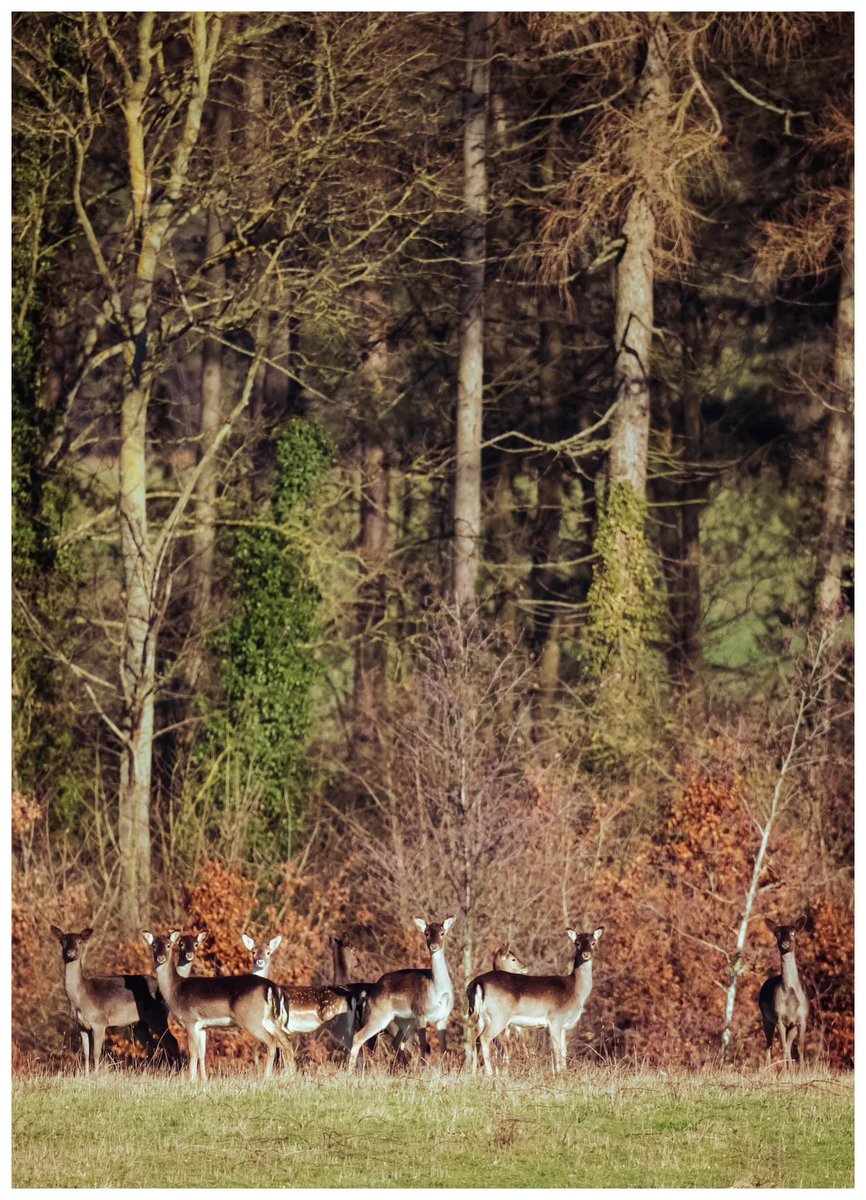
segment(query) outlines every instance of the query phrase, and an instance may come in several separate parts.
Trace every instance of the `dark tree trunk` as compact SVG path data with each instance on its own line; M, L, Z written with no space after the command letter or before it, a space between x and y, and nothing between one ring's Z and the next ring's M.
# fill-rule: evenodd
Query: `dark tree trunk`
M822 625L829 625L841 616L845 608L842 591L847 528L849 512L853 441L854 357L854 216L852 179L848 215L841 261L840 293L837 312L834 363L835 394L831 398L825 433L824 492L822 523L817 555L814 592L816 621Z

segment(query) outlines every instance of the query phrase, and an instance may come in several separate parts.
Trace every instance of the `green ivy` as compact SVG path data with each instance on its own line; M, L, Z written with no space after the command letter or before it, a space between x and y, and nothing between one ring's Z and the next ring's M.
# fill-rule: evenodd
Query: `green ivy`
M596 566L588 596L589 612L588 635L590 656L595 666L600 667L613 656L628 660L638 659L648 644L659 636L663 615L663 598L654 556L647 535L647 501L627 482L614 482L608 486L606 495L599 495L597 532L595 542Z
M271 495L270 516L273 526L239 530L230 551L236 614L215 636L226 700L226 726L212 726L211 736L218 735L234 748L235 764L245 777L250 767L260 792L260 833L286 835L285 852L291 851L291 832L302 819L307 790L306 751L311 722L312 693L321 671L315 647L320 636L319 613L321 597L310 570L311 509L335 453L329 435L318 426L299 419L290 421L279 438Z

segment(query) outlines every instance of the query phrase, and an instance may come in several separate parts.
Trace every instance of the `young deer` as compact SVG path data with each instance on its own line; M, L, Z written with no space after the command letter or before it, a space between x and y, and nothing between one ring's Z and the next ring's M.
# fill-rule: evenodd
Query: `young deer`
M440 1052L445 1052L445 1029L454 1004L453 987L444 956L444 939L454 922L455 917L449 917L442 923L427 923L418 917L414 919L416 925L424 934L431 958L431 967L427 969L404 969L384 974L369 991L366 1003L364 1025L354 1036L349 1058L349 1069L356 1069L359 1050L371 1038L389 1025L395 1018L413 1020L422 1028L430 1023L435 1024L439 1035Z
M161 1045L171 1065L178 1066L181 1060L179 1047L167 1024L168 1010L154 978L138 974L102 976L84 976L82 962L83 947L93 934L93 929L87 928L78 933L62 931L52 924L49 931L61 944L64 967L64 983L73 1016L79 1028L86 1074L90 1072L92 1052L94 1070L98 1072L107 1028L134 1026L136 1033L146 1045L150 1055Z
M341 987L322 987L282 984L281 989L289 1001L288 1033L312 1032L342 1014L349 1014L354 1022L355 1002L349 990ZM282 935L277 935L267 944L256 944L252 938L243 933L242 941L253 957L253 974L258 977L270 978L271 958L281 943Z
M493 970L506 972L512 974L529 975L529 969L506 944L497 949L493 957ZM518 1027L514 1026L503 1031L502 1037L509 1042L513 1039L517 1041L521 1038L522 1032ZM504 1049L504 1056L506 1063L510 1062L510 1053Z
M260 977L269 979L271 970L271 958L282 942L282 935L277 935L267 943L258 943L250 936L244 933L241 938L243 944L252 956L252 974Z
M766 1042L767 1065L771 1063L773 1038L777 1028L782 1045L785 1069L791 1069L792 1056L800 1061L801 1067L805 1062L805 1035L809 1003L799 979L795 958L795 935L805 927L807 917L801 916L791 925L778 925L768 918L764 921L775 937L781 955L781 974L770 976L760 988L759 1005Z
M493 971L502 971L506 973L528 975L530 970L506 944L497 949L493 957Z
M283 1022L277 1019L282 1001L276 985L251 975L212 977L191 976L185 979L180 976L174 963L173 952L181 936L176 930L164 938L145 931L142 936L151 950L160 989L173 1015L186 1031L189 1042L190 1078L195 1081L200 1067L203 1080L207 1080L206 1063L206 1028L236 1025L250 1033L268 1048L264 1077L271 1077L277 1045L289 1049L290 1043Z
M564 1070L566 1061L566 1034L578 1023L592 988L592 965L594 952L605 928L599 927L592 933L578 933L570 928L565 931L576 947L572 972L567 976L516 974L495 970L476 977L467 987L470 1020L474 1027L476 1040L480 1041L486 1074L492 1074L490 1043L511 1025L520 1028L547 1028L553 1046L555 1070ZM477 1067L477 1052L473 1057L473 1072Z
M190 978L192 967L198 951L208 935L207 929L203 929L196 935L185 934L179 937L177 945L178 954L177 961L177 973L182 978Z

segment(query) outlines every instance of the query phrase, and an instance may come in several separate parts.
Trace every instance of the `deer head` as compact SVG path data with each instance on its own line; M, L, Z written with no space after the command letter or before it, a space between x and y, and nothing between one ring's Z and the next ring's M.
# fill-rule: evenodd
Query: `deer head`
M802 915L791 925L779 925L769 918L765 918L765 923L775 937L780 953L788 953L794 950L796 933L800 932L806 927L807 919L806 915Z
M433 923L427 924L422 918L414 918L414 923L424 935L430 955L441 950L444 939L454 922L455 918L451 916L441 923Z
M69 963L78 959L82 953L82 947L93 935L93 929L88 927L78 933L72 932L65 933L56 926L50 925L50 933L60 942L64 963Z
M575 945L575 955L576 961L585 962L592 960L596 948L604 932L604 926L598 928L591 933L587 932L579 933L571 928L566 928L566 933Z

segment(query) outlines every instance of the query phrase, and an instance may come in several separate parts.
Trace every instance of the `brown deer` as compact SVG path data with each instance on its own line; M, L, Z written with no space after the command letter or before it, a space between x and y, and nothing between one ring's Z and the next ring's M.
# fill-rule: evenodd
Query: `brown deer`
M250 975L214 977L191 976L185 979L178 974L173 954L181 935L176 930L163 937L144 931L142 935L151 950L160 989L173 1015L187 1033L189 1044L190 1078L195 1081L200 1067L203 1080L207 1081L206 1060L206 1030L211 1027L240 1026L267 1047L265 1078L271 1077L276 1047L290 1048L284 1022L277 1019L282 1003L278 988L267 980Z
M807 917L801 916L791 925L778 925L767 917L765 923L775 937L781 958L781 974L770 976L760 988L759 1005L766 1042L767 1065L771 1063L773 1039L777 1028L782 1045L785 1070L792 1067L792 1057L799 1060L802 1066L805 1062L805 1034L808 1015L809 1002L799 978L795 958L795 936L806 926Z
M355 1008L353 1012L338 1018L330 1023L329 1030L340 1043L350 1050L354 1034L357 1030L358 1018L363 1012L367 997L375 984L371 982L360 982L351 978L357 967L357 954L350 941L332 936L331 941L333 960L333 983L344 988L355 996ZM405 1052L405 1045L417 1034L422 1054L425 1058L428 1050L426 1031L418 1025L414 1018L395 1018L385 1029L397 1054ZM373 1035L366 1045L372 1051L375 1047L378 1035Z
M490 1057L490 1043L509 1027L548 1029L553 1048L555 1071L564 1070L566 1062L566 1035L579 1021L592 988L592 966L594 953L604 931L603 925L591 933L579 933L569 927L566 932L576 948L572 972L567 976L517 974L495 970L476 977L467 987L470 1020L474 1026L475 1040L480 1042L485 1071L489 1075L493 1073ZM473 1057L473 1072L477 1067L477 1052Z
M341 986L327 987L281 984L280 988L289 1001L288 1033L313 1032L343 1014L347 1015L353 1023L357 1002L350 989ZM242 942L252 954L253 975L270 979L271 959L283 940L278 934L267 943L257 943L248 934L242 934Z
M208 935L208 931L204 928L196 935L186 934L179 937L177 945L177 973L182 978L190 978L193 964L197 956L198 951Z
M510 948L508 945L502 945L495 951L493 958L493 970L514 974L529 975L529 969Z
M349 1058L349 1069L356 1069L358 1056L362 1046L397 1018L415 1021L419 1027L434 1023L438 1032L440 1053L445 1051L445 1029L454 1005L453 987L444 955L444 939L454 922L455 917L449 917L442 923L427 923L422 919L414 917L414 923L423 932L431 960L430 969L406 968L384 974L368 992L363 1025L354 1036Z
M264 978L271 978L271 958L282 942L282 935L277 935L267 943L258 943L245 932L240 936L243 944L252 956L252 974Z
M161 1045L171 1066L179 1066L181 1059L179 1047L167 1024L168 1010L154 978L139 974L86 976L83 971L83 948L93 935L91 927L78 932L63 932L56 926L50 925L51 934L60 942L64 966L64 982L73 1017L80 1031L85 1072L90 1073L92 1052L94 1072L99 1070L106 1031L110 1028L134 1026L136 1035L144 1042L150 1057Z

